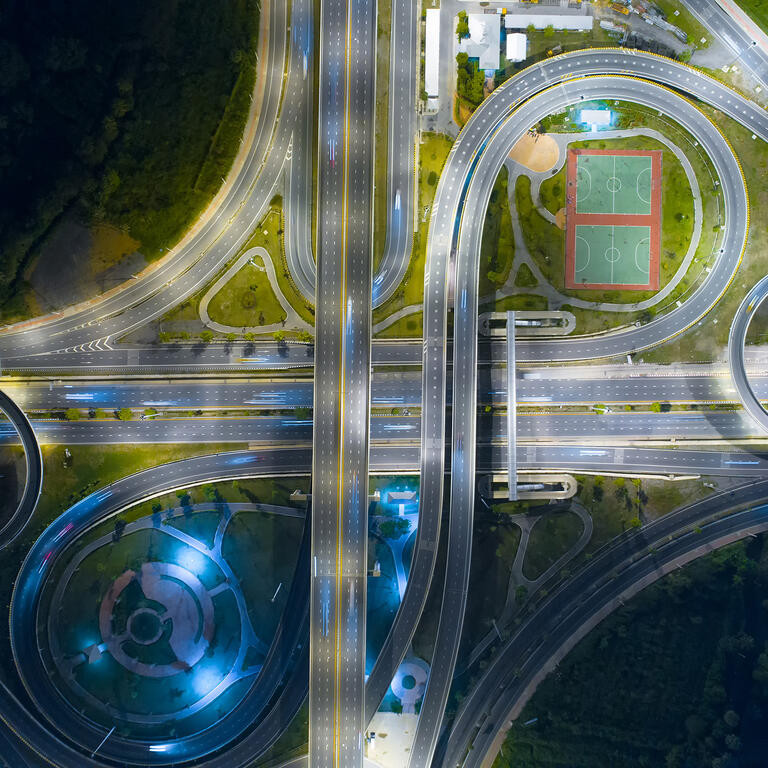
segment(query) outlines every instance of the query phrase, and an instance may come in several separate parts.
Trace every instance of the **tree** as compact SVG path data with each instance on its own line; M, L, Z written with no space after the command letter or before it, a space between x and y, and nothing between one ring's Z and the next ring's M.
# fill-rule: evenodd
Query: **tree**
M305 420L311 417L311 409L307 407L301 406L296 408L294 412L296 419L301 420Z
M650 407L650 410L655 413L660 413L662 409L661 403L659 402L653 402Z
M70 421L74 421L79 420L81 415L79 409L75 408L70 408L65 411L65 416L66 420Z
M133 419L133 414L130 408L123 407L117 412L117 416L119 420L125 421Z
M484 75L482 71L475 68L474 73L467 85L467 98L475 104L479 104L483 100L484 94L483 88L484 86Z
M144 410L144 415L147 416L151 416L157 414L158 412L155 408L149 407Z
M639 517L636 516L631 519L629 523L630 527L636 529L642 527L642 523Z
M226 341L230 343L234 342L237 338L236 334L232 332L228 332L225 336Z
M94 418L99 419L107 418L106 417L106 413L103 409L99 408L97 408L94 412Z
M273 337L275 341L279 344L283 344L285 341L285 332L282 330L278 330L273 333Z
M126 526L126 522L120 518L116 518L114 525L113 540L117 542L120 538Z
M171 337L169 332L164 331L160 331L158 334L158 340L162 343L167 343L170 341Z
M469 29L467 13L463 10L458 12L458 19L456 29L456 33L459 41L469 36Z
M515 601L518 606L523 604L527 598L528 594L528 588L524 585L517 585L515 592Z
M245 341L249 342L253 342L255 339L255 334L252 332L246 332L243 337Z
M311 332L307 331L308 330L304 330L299 333L299 337L300 341L307 343L314 343L314 337Z
M544 30L544 36L547 37L551 37L553 36L555 32L554 28L552 24L549 24Z
M459 52L456 57L456 61L459 68L465 69L468 63L469 59L467 52Z
M203 342L207 344L212 341L214 336L213 332L209 330L204 330L206 331L201 332L200 337Z
M410 523L405 517L393 517L381 522L378 524L379 533L386 538L392 539L396 539L408 533L410 529Z

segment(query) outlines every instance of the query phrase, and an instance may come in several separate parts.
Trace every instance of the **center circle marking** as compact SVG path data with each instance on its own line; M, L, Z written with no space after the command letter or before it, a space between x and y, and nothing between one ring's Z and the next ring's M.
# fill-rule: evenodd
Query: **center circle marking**
M619 249L613 246L607 248L604 255L607 261L611 263L614 263L620 259L621 253Z
M618 177L612 176L607 179L606 184L608 190L613 193L619 191L621 188L621 181Z

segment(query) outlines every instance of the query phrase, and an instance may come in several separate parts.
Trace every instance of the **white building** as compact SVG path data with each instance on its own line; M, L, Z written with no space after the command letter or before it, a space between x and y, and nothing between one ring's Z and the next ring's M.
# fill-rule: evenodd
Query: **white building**
M606 127L611 125L612 119L612 111L605 109L582 109L576 122L589 124L592 131L597 131L600 126Z
M506 37L506 59L510 62L520 62L527 58L527 38L525 34L521 33L509 33Z
M459 51L464 52L471 58L477 58L479 62L479 69L483 70L492 71L499 69L500 64L501 32L501 16L496 14L468 14L469 37L459 41Z
M591 31L593 24L593 17L588 15L537 14L526 14L508 13L504 16L506 29L526 29L532 25L535 29L544 30L550 25L556 30Z
M425 89L429 98L437 98L439 89L439 59L440 37L440 9L429 8L426 12L425 49Z

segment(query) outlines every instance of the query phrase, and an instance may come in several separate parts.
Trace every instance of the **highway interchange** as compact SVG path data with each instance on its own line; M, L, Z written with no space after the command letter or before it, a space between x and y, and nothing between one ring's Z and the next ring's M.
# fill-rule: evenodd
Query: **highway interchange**
M651 526L618 544L612 558L629 558L619 582L604 587L588 574L607 572L597 563L580 576L595 592L547 643L533 642L563 604L521 628L494 659L525 658L527 679L476 687L449 730L444 729L443 715L457 657L469 572L476 475L506 467L506 420L497 413L477 421L477 403L504 404L504 367L491 366L488 391L478 391L477 365L504 359L495 343L477 343L478 265L483 216L494 180L511 146L539 118L585 97L625 99L673 114L707 149L721 182L726 215L719 255L708 277L685 302L649 323L604 336L518 341L520 364L611 358L653 346L702 321L734 278L746 243L750 216L743 174L727 142L703 114L669 87L706 101L768 140L768 117L762 109L704 74L659 57L621 50L581 51L530 66L485 101L456 140L440 180L431 214L425 275L423 343L371 343L371 305L391 294L403 276L412 240L415 109L414 70L416 23L407 3L394 3L389 116L387 241L379 273L372 275L372 196L376 13L370 2L326 0L320 9L317 275L312 267L311 192L314 54L312 4L295 2L288 36L285 4L273 0L262 113L244 165L209 221L161 266L100 301L42 322L8 329L0 336L2 371L36 372L51 379L5 388L24 409L154 407L164 414L134 422L32 420L39 442L92 443L137 442L252 443L255 450L202 456L134 475L81 501L48 527L30 552L15 590L11 619L18 668L35 669L32 640L21 641L46 570L36 565L47 546L62 549L86 526L160 491L223 478L311 473L313 486L309 596L311 608L304 626L292 611L291 653L306 629L310 645L270 678L273 685L284 675L281 702L246 737L247 715L222 720L215 733L168 741L163 751L115 737L101 754L113 760L161 765L186 760L205 766L247 765L278 737L309 692L311 766L363 765L363 734L411 641L433 577L447 470L450 474L448 555L436 649L409 765L458 765L476 736L469 764L480 765L540 670L569 644L602 606L701 549L761 529L766 492L762 480L665 518L657 538L675 538L658 557L630 560L657 533ZM703 441L760 438L768 421L757 397L768 390L765 377L747 379L742 350L749 318L768 291L764 280L746 296L733 324L729 354L734 389L717 369L680 371L674 376L624 366L605 377L532 366L519 371L518 402L552 410L517 415L518 468L604 472L764 476L767 460L759 454L635 446L631 440L682 438ZM117 340L197 291L235 254L266 210L283 174L288 194L286 256L299 289L317 299L317 338L314 346L268 344L122 348ZM368 472L420 474L419 524L408 586L380 656L366 683L364 672ZM2 691L0 717L15 735L59 766L108 765L90 754L101 734L70 717L63 737L48 730L8 690ZM36 503L43 475L38 441L30 441L29 423L10 401L1 404L27 443L28 481L23 500L8 529L11 536L23 528ZM662 402L742 403L751 421L740 411L557 413L559 405ZM314 380L205 380L195 375L247 370L254 377L259 370L314 369ZM693 526L736 503L749 508L706 526L703 540L690 535ZM70 380L64 374L141 374L141 380ZM213 417L167 418L173 409L215 409ZM418 414L370 415L370 408L419 408ZM219 415L225 409L282 411L280 415ZM32 677L24 682L34 701L45 694ZM314 405L313 421L289 411ZM149 380L160 373L184 376L182 380Z

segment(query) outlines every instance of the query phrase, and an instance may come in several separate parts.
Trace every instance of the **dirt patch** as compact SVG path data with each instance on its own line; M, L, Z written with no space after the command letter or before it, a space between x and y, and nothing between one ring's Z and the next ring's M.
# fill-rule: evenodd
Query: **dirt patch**
M537 172L544 172L553 168L558 161L560 155L558 146L554 139L547 135L535 133L526 133L515 145L510 152L509 157L530 170Z
M562 230L565 230L566 224L566 210L564 207L559 209L555 215L555 222L557 227Z
M42 246L27 277L35 293L36 299L46 312L94 297L129 279L147 265L146 259L137 249L139 243L118 229L107 225L87 226L80 222L73 216L65 216L55 228Z

